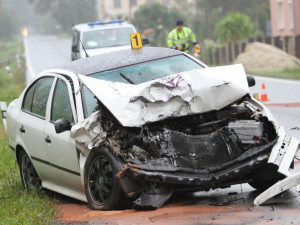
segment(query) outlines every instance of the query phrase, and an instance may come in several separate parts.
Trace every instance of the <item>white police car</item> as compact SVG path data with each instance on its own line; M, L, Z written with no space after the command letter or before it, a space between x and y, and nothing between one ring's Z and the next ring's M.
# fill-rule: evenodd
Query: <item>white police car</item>
M71 57L73 61L81 58L85 58L88 56L92 56L109 52L131 48L130 39L130 33L135 33L136 31L135 27L123 20L111 20L113 21L104 22L100 21L89 23L79 24L75 26L73 30L72 49L72 53Z

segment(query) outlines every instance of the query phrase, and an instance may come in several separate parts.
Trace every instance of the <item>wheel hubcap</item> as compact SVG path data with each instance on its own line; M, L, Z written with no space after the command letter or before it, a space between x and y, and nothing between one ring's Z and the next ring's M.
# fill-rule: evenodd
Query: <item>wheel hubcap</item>
M104 181L104 179L101 175L98 181L99 181L99 186L102 187L103 187Z

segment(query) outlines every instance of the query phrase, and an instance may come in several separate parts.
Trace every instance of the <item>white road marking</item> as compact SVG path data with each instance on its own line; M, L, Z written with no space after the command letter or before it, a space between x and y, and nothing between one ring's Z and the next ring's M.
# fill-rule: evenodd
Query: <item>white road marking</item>
M32 66L32 65L29 53L29 47L27 41L27 39L25 38L23 38L24 47L26 60L27 73L26 74L26 85L29 84L29 83L32 79L33 78L37 75L36 74Z
M255 80L266 81L281 83L287 84L300 85L300 80L290 79L278 78L266 77L260 76L256 76L254 75Z

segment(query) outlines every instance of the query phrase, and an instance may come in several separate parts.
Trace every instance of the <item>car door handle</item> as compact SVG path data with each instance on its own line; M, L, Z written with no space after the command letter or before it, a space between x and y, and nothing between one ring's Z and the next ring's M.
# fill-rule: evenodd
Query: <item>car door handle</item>
M23 125L22 125L19 130L20 130L21 133L25 133L25 130Z
M49 136L46 136L45 140L47 143L51 143L51 140Z

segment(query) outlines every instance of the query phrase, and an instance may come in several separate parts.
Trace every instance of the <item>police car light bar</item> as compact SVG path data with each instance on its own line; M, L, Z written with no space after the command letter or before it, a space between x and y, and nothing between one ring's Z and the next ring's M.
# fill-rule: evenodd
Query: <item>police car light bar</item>
M88 24L88 26L94 26L108 24L113 24L126 22L123 20L113 20L111 21L104 22L100 21L93 22Z

